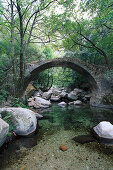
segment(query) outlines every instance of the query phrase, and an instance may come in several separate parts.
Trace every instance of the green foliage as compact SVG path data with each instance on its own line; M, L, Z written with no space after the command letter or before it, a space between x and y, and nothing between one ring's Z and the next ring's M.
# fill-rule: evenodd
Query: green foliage
M48 69L42 72L38 75L37 75L36 79L33 84L33 86L37 89L42 89L40 90L44 91L48 89L52 86L53 82L53 71L52 70L54 69Z
M0 92L0 103L1 103L6 100L8 95L9 95L8 91L1 89Z
M53 57L53 52L51 48L47 46L42 50L44 51L42 51L45 56L46 59L52 59Z
M9 129L8 136L10 136L11 135L11 131L13 131L15 127L14 124L12 120L12 115L10 114L11 113L5 112L2 118L3 118L3 120L9 124Z
M14 107L20 107L29 109L29 107L27 105L27 97L24 99L26 100L24 100L20 98L12 97L11 102L11 106Z
M112 7L113 5L112 0L105 0L101 1L93 0L79 0L81 1L65 0L54 1L46 0L48 1L42 0L38 1L22 0L15 1L13 4L14 10L14 20L13 25L11 25L11 6L9 5L10 1L8 0L5 4L4 8L4 2L0 0L0 68L0 102L4 101L10 96L14 96L15 92L15 86L18 87L18 81L22 79L19 72L23 72L23 78L27 74L25 68L27 68L26 64L31 62L37 60L51 59L55 57L53 53L53 49L54 47L57 51L62 50L66 52L69 51L73 51L74 53L73 57L78 57L86 62L91 63L102 65L106 65L106 57L112 68L113 64L113 54L112 50L113 44L113 14ZM34 83L35 87L45 89L53 84L57 86L65 86L70 88L74 88L74 86L81 86L85 81L83 77L71 70L62 68L55 69L50 69L43 72L37 75L37 79ZM17 2L18 2L22 16L23 29L21 33L20 20L19 15L15 15L18 14L17 6ZM21 106L22 102L17 99L14 99L13 104L15 106ZM13 36L14 40L14 44L12 43L11 32L14 25L14 31ZM112 76L110 72L106 74L107 79ZM12 45L14 48L14 55L12 60ZM23 46L21 46L21 41L23 41ZM42 42L42 44L38 46L37 44ZM19 68L22 63L23 67ZM48 41L49 45L45 45ZM23 57L21 61L21 56ZM13 81L16 79L17 81Z
M107 95L103 97L103 102L102 100L103 104L107 105L112 104L113 106L113 94L108 94L110 95Z
M65 87L68 91L72 90L76 87L86 90L89 90L90 88L88 84L86 79L83 76L69 68L55 67L56 68L51 68L42 72L38 75L36 80L35 80L33 84L35 87L35 88L43 90L47 90L48 89L52 86L54 86L58 88L63 87Z

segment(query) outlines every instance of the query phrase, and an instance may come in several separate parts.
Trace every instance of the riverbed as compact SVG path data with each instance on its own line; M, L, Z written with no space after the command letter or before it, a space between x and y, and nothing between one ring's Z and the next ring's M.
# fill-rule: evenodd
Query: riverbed
M44 119L38 121L39 123L38 132L34 136L27 138L22 137L17 139L8 145L0 154L0 170L14 170L18 169L25 170L23 169L34 170L92 170L113 170L113 146L104 144L103 143L93 142L82 144L76 142L72 140L75 136L82 135L90 134L92 127L96 126L100 121L110 121L113 125L113 110L103 109L91 107L89 105L77 106L70 106L63 108L56 105L58 104L53 104L51 108L46 109L41 112L44 117ZM63 152L59 148L62 143L67 147L67 150Z

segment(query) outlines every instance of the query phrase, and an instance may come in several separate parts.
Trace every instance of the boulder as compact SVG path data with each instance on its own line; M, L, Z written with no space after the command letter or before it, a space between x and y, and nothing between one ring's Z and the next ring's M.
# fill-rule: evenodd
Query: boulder
M34 99L35 103L34 107L36 108L40 107L45 108L52 106L51 105L50 101L44 99L40 97L35 97Z
M74 102L70 102L67 104L71 105L74 105Z
M24 136L29 135L35 131L37 126L37 121L36 117L35 112L32 111L28 109L23 108L19 108L14 107L10 108L4 108L0 109L0 113L3 114L5 112L7 112L11 114L11 119L14 125L14 131L17 135L21 135ZM39 116L38 114L37 117Z
M37 91L34 93L34 97L41 97L41 93Z
M77 101L74 101L74 105L81 105L83 103L79 100L75 100Z
M6 139L8 134L9 128L9 126L5 121L0 118L0 148L2 146Z
M64 106L68 105L64 102L60 102L58 105L58 106L62 107L66 107Z
M60 96L56 96L52 95L50 100L55 102L60 101Z
M67 90L63 87L62 87L58 90L65 91Z
M89 135L79 135L81 136L77 136L72 139L73 140L76 142L83 144L85 143L94 142L95 140L95 138L93 136Z
M86 94L88 95L84 95L84 97L82 99L83 102L85 103L89 102L91 97L92 97L92 94Z
M28 101L28 106L36 108L47 108L51 106L51 105L50 101L44 99L40 97L31 97L33 98L29 98Z
M61 97L59 98L67 98L68 94L68 92L67 94L64 90L59 96Z
M36 88L31 84L29 84L25 92L25 96L26 95L30 97L33 95L34 95L34 94L36 90Z
M62 91L58 89L54 88L53 90L52 88L52 94L56 96L60 95Z
M35 104L34 97L30 98L26 101L28 101L28 105L29 107L33 107Z
M51 97L52 91L47 91L49 92L45 92L42 94L42 98L43 98L47 100L49 100Z
M96 126L93 128L94 132L96 133L98 137L107 139L111 139L113 142L113 126L110 122L104 121L101 122Z
M84 90L78 89L77 88L75 89L68 94L68 99L74 101L80 99L83 91Z
M90 99L92 96L92 94L88 94L84 96L87 100L91 100Z

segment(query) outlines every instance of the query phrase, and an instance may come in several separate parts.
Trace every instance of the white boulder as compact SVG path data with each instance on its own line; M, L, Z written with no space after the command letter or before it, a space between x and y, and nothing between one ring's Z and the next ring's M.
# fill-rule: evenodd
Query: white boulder
M93 129L98 136L102 138L111 139L113 139L113 126L110 122L104 121L100 122L97 126L96 125Z
M0 148L2 146L6 139L8 134L9 128L9 126L5 121L0 118Z
M77 100L73 102L75 106L76 105L81 105L83 103L79 100Z
M50 101L44 99L40 97L34 97L35 104L34 107L37 108L41 107L44 108L50 107L51 105Z
M46 108L51 106L51 105L50 101L44 99L40 97L33 97L29 99L28 100L28 106L36 108Z
M58 106L62 107L66 107L64 106L68 105L64 102L60 102L58 105Z
M36 130L37 125L37 121L36 117L35 112L32 111L28 109L23 108L19 108L13 107L11 108L4 108L0 109L0 113L2 114L3 112L7 112L11 114L11 119L14 125L14 131L17 135L21 135L24 136L28 135L32 133Z

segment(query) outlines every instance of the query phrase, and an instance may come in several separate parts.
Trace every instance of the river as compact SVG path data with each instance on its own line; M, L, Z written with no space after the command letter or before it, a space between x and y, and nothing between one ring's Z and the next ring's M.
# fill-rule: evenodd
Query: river
M97 142L88 143L82 144L76 142L72 139L76 136L81 135L90 134L91 128L97 125L101 121L110 121L113 125L113 110L110 110L91 107L89 105L77 106L70 106L63 108L56 105L58 104L53 104L51 108L45 109L42 112L44 119L38 121L39 123L38 132L34 136L27 138L22 137L17 139L8 145L8 147L3 150L0 154L0 169L7 170L7 169L12 170L18 169L25 170L23 169L42 170L79 170L77 169L84 170L93 170L97 169L102 170L113 170L113 146L109 145L101 144ZM63 152L64 151L59 150L59 145L63 144L67 147L67 151Z

